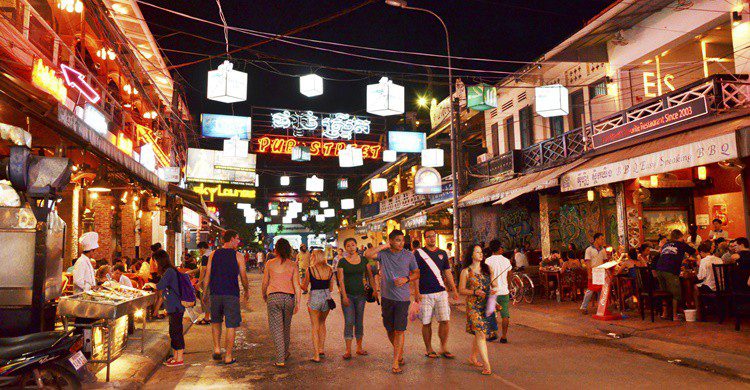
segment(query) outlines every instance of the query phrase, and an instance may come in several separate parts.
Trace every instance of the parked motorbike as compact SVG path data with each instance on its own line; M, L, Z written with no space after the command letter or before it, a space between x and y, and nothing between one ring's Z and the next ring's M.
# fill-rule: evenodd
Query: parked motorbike
M71 330L44 332L9 338L0 338L0 388L47 389L81 389L81 382L79 371L87 361L82 352L83 340L81 335L74 335Z

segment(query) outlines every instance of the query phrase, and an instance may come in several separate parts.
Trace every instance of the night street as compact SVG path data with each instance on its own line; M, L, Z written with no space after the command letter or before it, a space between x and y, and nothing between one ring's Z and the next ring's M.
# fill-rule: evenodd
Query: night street
M509 344L489 343L489 353L494 373L486 378L466 363L470 350L471 336L465 333L465 314L453 307L450 346L457 357L453 361L426 358L419 325L411 321L407 330L404 375L396 376L389 372L390 347L381 323L379 306L369 303L366 310L364 346L371 355L364 357L356 356L349 361L343 361L343 322L340 309L336 308L327 321L326 359L320 365L309 361L311 345L309 317L305 309L294 316L292 327L291 363L284 369L272 367L273 346L269 339L266 310L259 297L260 275L253 275L251 285L253 311L243 310L243 323L238 336L237 363L231 367L221 367L211 360L211 338L209 326L193 326L186 336L185 366L176 368L161 367L146 384L146 388L292 388L392 388L396 386L435 386L439 388L506 388L521 389L550 388L664 388L666 383L673 388L748 388L749 383L703 370L681 366L611 345L608 341L599 342L579 337L568 337L510 324ZM435 349L439 345L434 338Z

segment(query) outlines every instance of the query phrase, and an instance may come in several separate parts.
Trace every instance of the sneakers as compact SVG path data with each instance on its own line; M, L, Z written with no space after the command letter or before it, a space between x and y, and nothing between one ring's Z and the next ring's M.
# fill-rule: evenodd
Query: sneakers
M170 367L182 366L184 363L184 361L178 361L173 358L171 358L164 362L164 364L165 366Z

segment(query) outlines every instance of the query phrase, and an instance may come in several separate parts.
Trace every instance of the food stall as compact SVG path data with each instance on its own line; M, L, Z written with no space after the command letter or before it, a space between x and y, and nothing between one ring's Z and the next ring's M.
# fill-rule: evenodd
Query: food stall
M140 319L142 323L141 340L141 353L143 353L146 328L145 309L155 301L155 294L153 293L123 286L113 282L106 282L100 290L84 292L69 296L60 297L57 312L68 330L68 318L84 318L98 320L90 324L78 325L84 329L84 351L92 353L89 362L94 364L101 363L106 365L106 380L109 381L110 371L110 364L120 356L128 340L128 316L133 316Z

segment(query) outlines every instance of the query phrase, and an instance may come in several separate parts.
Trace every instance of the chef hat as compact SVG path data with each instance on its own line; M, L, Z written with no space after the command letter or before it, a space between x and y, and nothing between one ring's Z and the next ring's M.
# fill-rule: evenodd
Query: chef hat
M99 244L98 243L99 237L98 233L94 232L87 232L80 236L79 242L81 244L83 252L93 250L99 248Z

